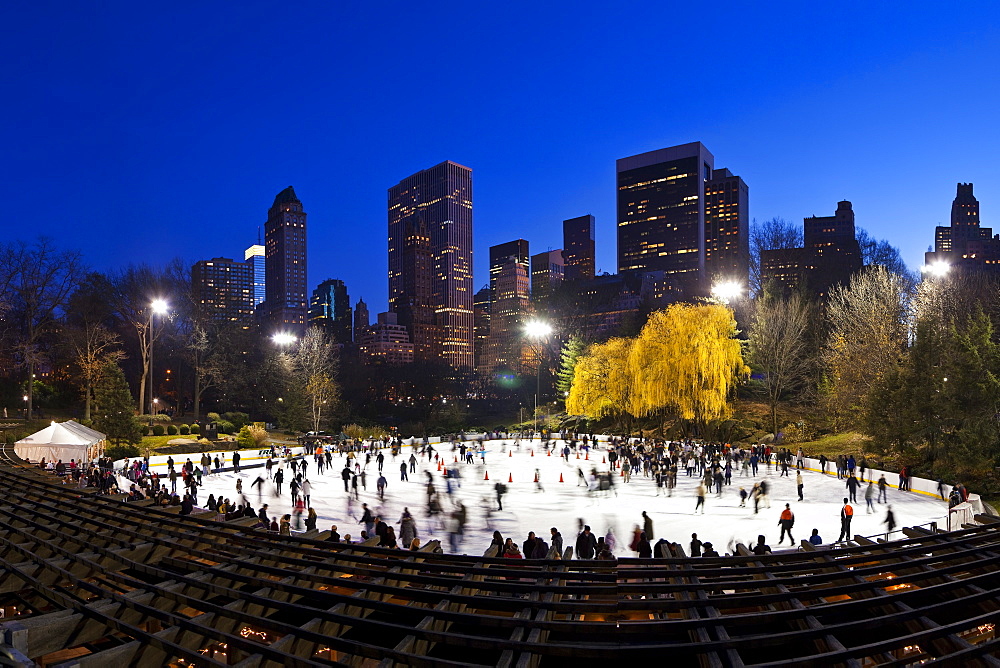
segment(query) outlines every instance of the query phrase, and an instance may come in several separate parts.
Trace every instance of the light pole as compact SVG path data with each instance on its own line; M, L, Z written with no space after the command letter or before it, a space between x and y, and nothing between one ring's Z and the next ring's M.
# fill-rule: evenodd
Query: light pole
M552 333L553 329L549 323L538 320L533 320L526 323L524 328L525 336L530 339L541 342ZM538 422L538 408L540 397L540 380L542 364L542 354L541 345L539 345L537 360L538 365L537 370L535 401L534 411L535 419L535 430L539 433Z
M153 330L153 314L165 314L168 310L168 305L166 301L162 299L155 299L150 303L149 320L149 338L148 359L149 393L150 398L149 409L149 414L152 415L154 410L154 402L153 397L154 391L153 386L154 382L153 377L153 345L155 338Z

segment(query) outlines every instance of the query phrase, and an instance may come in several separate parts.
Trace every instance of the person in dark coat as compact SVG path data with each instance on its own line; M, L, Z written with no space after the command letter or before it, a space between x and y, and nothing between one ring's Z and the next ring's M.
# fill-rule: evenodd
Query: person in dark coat
M522 543L522 554L525 559L532 558L535 546L537 540L534 532L529 532L527 539Z
M589 525L585 525L583 530L578 536L576 542L576 554L578 559L592 559L595 557L597 544L596 537L591 533L591 529Z
M652 558L652 549L649 540L648 540L645 532L641 532L640 539L638 545L638 558Z

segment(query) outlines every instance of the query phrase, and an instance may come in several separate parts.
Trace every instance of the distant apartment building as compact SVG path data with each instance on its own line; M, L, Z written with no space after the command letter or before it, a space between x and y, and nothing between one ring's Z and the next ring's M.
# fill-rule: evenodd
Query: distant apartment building
M367 305L363 299L359 299L354 308L353 336L355 342L360 342L363 335L370 325L370 315Z
M527 241L520 239L490 248L490 274L491 288L490 327L487 358L487 373L497 369L521 371L524 342L523 327L530 309L529 251Z
M833 286L847 284L852 276L862 268L863 261L859 244L856 237L855 214L850 201L839 201L834 215L823 217L812 216L804 219L804 247L767 250L761 252L761 277L763 286L786 294L793 290L805 290L821 298L826 297Z
M192 293L196 309L201 316L212 322L221 323L227 322L248 324L253 314L253 280L252 267L245 263L222 257L196 262L191 270Z
M408 364L414 362L414 347L411 341L407 328L399 323L395 313L387 312L378 314L376 323L368 326L358 342L362 353L367 362L377 364L397 365Z
M309 316L308 321L310 326L318 326L331 336L336 343L345 344L351 343L353 339L353 320L350 299L345 283L338 279L327 279L314 289L310 301Z
M961 271L981 271L1000 272L1000 235L994 235L991 227L981 227L979 202L974 195L972 183L958 183L957 192L951 208L950 226L937 226L935 232L934 251L925 254L925 263L944 262Z

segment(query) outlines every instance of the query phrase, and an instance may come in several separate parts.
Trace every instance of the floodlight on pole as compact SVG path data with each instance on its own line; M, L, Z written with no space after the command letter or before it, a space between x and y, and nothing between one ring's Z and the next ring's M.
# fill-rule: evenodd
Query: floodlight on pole
M294 335L288 332L277 332L271 338L273 343L281 347L286 347L295 343L297 339Z
M524 327L524 332L526 337L540 342L552 333L553 329L549 323L539 320L531 320L526 323ZM538 431L538 407L540 400L540 380L542 364L541 350L539 350L538 359L538 366L536 380L536 388L534 412L536 431Z
M942 260L936 260L936 261L926 264L921 267L921 272L936 278L942 278L948 275L951 269L951 265L947 262Z
M737 281L725 281L714 284L711 290L712 297L724 304L728 304L742 295L743 291L743 287L741 283Z
M153 345L155 338L153 328L153 315L164 315L168 312L169 308L167 301L161 298L156 298L151 301L149 311L149 321L148 325L149 333L148 360L149 394L150 398L149 409L150 416L154 413L154 403L152 397L154 390L153 361Z

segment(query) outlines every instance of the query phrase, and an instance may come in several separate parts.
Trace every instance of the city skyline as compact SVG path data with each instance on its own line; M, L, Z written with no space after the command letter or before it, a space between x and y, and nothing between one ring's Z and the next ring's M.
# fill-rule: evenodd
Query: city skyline
M108 270L130 262L160 264L179 256L187 264L217 256L235 258L252 243L273 193L291 183L310 211L308 288L331 276L343 279L374 313L385 311L384 190L407 175L447 159L470 166L477 174L474 289L487 283L488 247L519 236L528 237L535 253L561 247L561 221L587 213L596 216L597 271L616 271L614 161L626 156L700 140L753 188L749 218L781 217L793 223L810 215L826 215L832 202L852 200L859 227L898 246L911 269L919 268L937 225L947 225L955 183L976 183L984 227L997 228L1000 176L990 111L998 101L989 64L1000 54L1000 9L988 6L974 13L866 7L864 13L772 7L733 11L724 22L709 21L705 10L666 7L613 15L586 3L567 13L542 8L527 24L514 12L402 11L387 19L374 10L343 10L311 5L275 14L267 4L250 2L235 12L219 6L161 16L148 8L16 6L7 10L18 31L4 46L10 62L28 61L9 74L20 101L4 110L10 166L0 186L11 201L30 201L13 224L15 239L46 234L83 251L94 269ZM448 104L427 105L421 76L395 74L414 30L449 44L464 56L455 62ZM706 61L692 68L630 68L637 61L668 63L670 54L708 43L723 44L740 58L735 70ZM707 76L728 71L724 86L706 86ZM297 37L290 42L261 39L281 30ZM187 192L200 192L197 213L191 213ZM487 38L475 27L485 22L495 27ZM698 89L697 100L676 92ZM557 25L562 38L540 28Z

